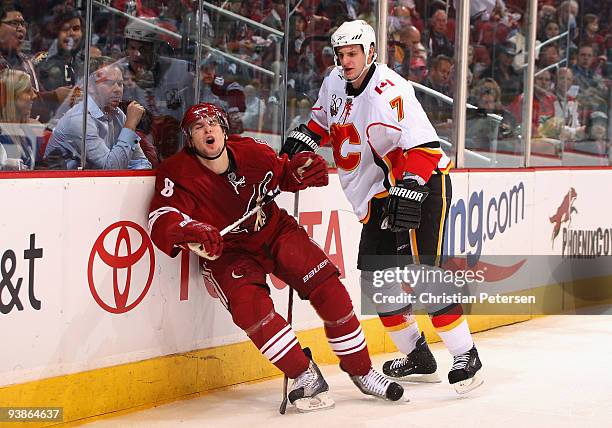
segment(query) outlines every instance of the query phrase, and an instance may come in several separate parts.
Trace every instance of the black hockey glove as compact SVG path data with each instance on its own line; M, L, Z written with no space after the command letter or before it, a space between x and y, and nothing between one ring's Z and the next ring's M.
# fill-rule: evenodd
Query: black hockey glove
M316 152L319 146L321 140L321 136L311 130L306 125L302 124L289 133L282 147L279 155L287 154L290 159L297 153L302 152Z
M423 185L419 185L417 181L413 179L398 180L395 185L389 189L389 194L387 206L387 228L394 232L400 232L419 228L421 220L421 206L429 193L429 189Z

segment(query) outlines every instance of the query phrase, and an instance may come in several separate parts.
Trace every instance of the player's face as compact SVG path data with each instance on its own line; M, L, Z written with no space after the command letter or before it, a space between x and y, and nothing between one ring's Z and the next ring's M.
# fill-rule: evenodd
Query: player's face
M337 56L344 73L345 79L350 81L355 79L359 76L366 64L366 56L361 45L347 45L349 46L344 46L337 49Z
M191 126L191 142L197 150L207 156L212 157L217 156L223 149L225 142L225 134L216 116L209 116L199 119Z
M128 39L126 46L126 51L129 63L132 68L137 71L141 69L149 70L153 68L154 62L154 45L151 43Z

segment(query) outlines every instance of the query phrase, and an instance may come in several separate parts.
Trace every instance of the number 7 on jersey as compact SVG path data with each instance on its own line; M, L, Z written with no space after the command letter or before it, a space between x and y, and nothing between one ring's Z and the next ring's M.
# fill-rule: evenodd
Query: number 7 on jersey
M400 122L404 117L403 101L401 96L398 96L390 101L391 108L396 110L398 117L398 122Z

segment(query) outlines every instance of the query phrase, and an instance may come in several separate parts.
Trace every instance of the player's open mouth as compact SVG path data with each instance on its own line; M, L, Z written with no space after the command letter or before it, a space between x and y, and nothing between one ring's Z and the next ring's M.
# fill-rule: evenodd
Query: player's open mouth
M208 144L214 144L214 142L215 140L213 136L208 136L210 137L207 137L205 141L207 145Z

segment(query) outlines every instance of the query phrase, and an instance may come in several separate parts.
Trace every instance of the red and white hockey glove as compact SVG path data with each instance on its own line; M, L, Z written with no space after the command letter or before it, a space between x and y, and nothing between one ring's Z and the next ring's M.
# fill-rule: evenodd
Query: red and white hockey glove
M182 235L182 245L186 246L200 256L212 260L218 258L221 254L223 247L223 239L218 229L213 226L193 220L189 220L180 224Z
M294 155L288 163L286 173L280 185L281 190L292 192L302 190L308 187L322 187L327 185L329 180L328 175L327 165L325 161L321 156L311 152L301 152Z

